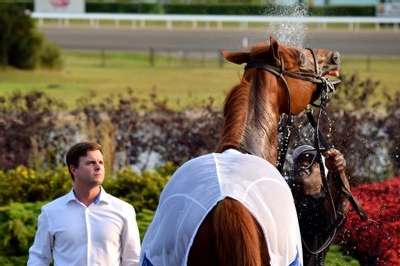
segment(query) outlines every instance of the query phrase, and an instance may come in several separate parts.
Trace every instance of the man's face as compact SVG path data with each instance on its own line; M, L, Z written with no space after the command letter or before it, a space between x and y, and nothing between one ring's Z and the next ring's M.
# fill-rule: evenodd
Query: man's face
M74 184L81 184L90 187L101 185L104 179L104 167L103 154L98 150L93 151L88 151L86 156L80 157L78 168L72 165L70 167L71 171L74 176Z

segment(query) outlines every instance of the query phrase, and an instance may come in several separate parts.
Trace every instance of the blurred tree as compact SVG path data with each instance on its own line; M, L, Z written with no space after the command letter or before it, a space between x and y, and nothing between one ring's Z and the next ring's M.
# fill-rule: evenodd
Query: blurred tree
M29 14L19 6L12 4L0 4L0 65L7 66L7 65L23 69L32 69L41 64L50 67L59 67L61 64L61 57L58 48L54 47L47 43L42 34L41 34L36 30L35 25Z

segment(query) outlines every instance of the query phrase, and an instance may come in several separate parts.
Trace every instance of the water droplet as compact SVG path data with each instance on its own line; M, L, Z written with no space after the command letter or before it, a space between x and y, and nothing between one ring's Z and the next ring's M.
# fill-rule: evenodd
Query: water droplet
M306 25L299 23L283 23L276 26L278 27L272 30L272 35L276 37L278 41L283 43L289 46L300 47L300 48L304 46L305 33L306 29ZM304 17L307 12L303 5L295 5L294 9L290 8L282 10L279 14L273 14L276 15L296 17Z

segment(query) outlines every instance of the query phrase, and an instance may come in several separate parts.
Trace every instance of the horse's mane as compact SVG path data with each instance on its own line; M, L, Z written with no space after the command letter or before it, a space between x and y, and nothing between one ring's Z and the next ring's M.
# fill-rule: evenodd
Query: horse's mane
M250 92L251 84L243 78L242 78L241 82L237 85L233 87L226 98L223 111L224 117L224 122L223 133L218 151L222 151L228 148L233 147L239 147L239 143L243 136L246 123L247 119L250 97Z
M272 122L272 119L266 107L265 101L267 92L266 87L277 86L276 78L261 70L255 70L246 71L239 84L233 87L226 98L223 111L225 121L223 129L223 133L219 147L219 152L231 148L240 148L240 143L242 143L244 136L250 132L249 123L252 128L262 129L262 131L267 132L267 129Z

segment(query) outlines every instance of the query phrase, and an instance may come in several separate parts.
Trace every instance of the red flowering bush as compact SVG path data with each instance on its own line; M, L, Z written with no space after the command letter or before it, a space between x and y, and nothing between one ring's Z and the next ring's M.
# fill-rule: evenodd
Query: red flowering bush
M362 265L380 265L378 266L400 265L400 177L396 177L385 181L361 185L352 190L354 195L360 202L370 218L366 221L362 221L354 210L349 213L341 236L342 246L350 253L363 262Z

